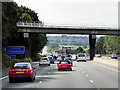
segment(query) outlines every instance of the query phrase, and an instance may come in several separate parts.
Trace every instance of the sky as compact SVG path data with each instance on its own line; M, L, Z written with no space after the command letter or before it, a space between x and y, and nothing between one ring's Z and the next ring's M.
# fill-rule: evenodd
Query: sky
M118 24L118 1L120 0L12 0L16 2L17 2L19 6L21 5L26 6L31 9L38 13L39 19L45 23L52 24L63 24L86 25L100 25L104 26L108 25L113 26L115 25L116 27Z

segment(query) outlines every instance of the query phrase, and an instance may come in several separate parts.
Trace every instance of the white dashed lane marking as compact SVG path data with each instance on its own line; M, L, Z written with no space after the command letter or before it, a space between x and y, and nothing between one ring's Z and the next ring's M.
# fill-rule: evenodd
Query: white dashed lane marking
M90 80L91 83L94 83L92 82L94 81Z
M42 83L42 81L38 82L41 83Z

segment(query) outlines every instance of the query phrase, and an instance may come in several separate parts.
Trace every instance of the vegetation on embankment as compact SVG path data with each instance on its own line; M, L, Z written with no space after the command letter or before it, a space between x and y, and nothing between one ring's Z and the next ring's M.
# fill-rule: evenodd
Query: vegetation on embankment
M98 54L103 54L104 55L105 53L105 56L109 56L110 58L111 54L115 54L119 56L120 54L120 36L107 35L102 37L101 37L97 40L96 44L96 48L95 53Z
M28 58L23 59L19 59L11 60L9 55L3 54L2 57L2 69L11 67L14 63L21 62L32 62L32 59Z
M113 54L109 54L105 55L107 54L102 54L102 57L111 57L112 55ZM120 59L120 55L117 55L119 59Z
M38 17L37 13L33 10L32 10L25 6L18 6L17 3L13 2L3 2L2 5L2 47L7 46L23 46L28 47L29 45L29 44L23 36L23 33L19 33L18 30L18 26L17 28L16 24L19 20L26 21L36 21L41 23L43 22L39 20ZM44 47L47 42L47 39L46 34L34 33L32 33L31 36L31 42L32 50L31 48L32 52L32 58L36 58L36 54ZM24 58L24 54L23 57L20 58ZM4 63L4 60L3 61Z

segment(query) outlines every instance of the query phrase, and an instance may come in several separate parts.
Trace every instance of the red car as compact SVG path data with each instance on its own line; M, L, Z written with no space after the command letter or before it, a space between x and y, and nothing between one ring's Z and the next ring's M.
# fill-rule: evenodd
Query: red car
M117 59L118 58L117 55L112 55L111 58L113 59Z
M28 79L32 81L36 80L35 79L35 75L36 75L34 68L35 70L35 67L32 67L30 63L15 63L12 67L9 72L9 81L10 83L14 81L16 79Z
M65 60L70 62L70 63L73 67L73 60L71 58L67 57Z
M70 62L68 61L60 61L58 65L57 64L58 68L58 72L59 71L62 69L70 69L68 70L72 71L72 67Z

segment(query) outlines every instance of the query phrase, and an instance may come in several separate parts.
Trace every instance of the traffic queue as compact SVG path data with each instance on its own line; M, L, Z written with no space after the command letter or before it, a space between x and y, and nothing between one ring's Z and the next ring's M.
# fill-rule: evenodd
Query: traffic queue
M36 68L35 67L30 64L32 63L26 62L22 62L18 63L15 63L11 68L9 72L9 83L11 83L15 81L15 80L22 79L26 79L31 81L32 83L35 79L36 74L35 70ZM61 60L60 60L58 64L57 62L57 67L58 71L64 70L68 70L72 71L73 62L71 58L72 57L69 57L61 56ZM39 61L39 66L46 65L50 66L52 64L50 63L55 64L55 59L51 56L47 56L45 57L41 57L41 59Z

